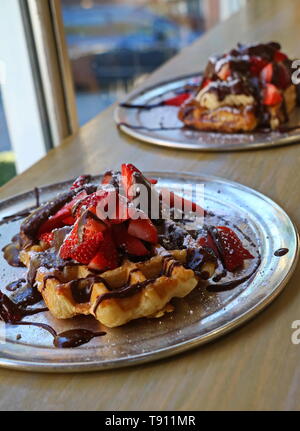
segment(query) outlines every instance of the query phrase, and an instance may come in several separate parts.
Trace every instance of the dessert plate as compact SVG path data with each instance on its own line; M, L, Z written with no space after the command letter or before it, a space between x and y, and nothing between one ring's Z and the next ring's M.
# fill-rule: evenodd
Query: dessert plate
M290 121L281 131L246 133L231 134L207 132L190 129L184 126L182 122L177 118L178 107L172 106L163 106L150 109L144 109L126 108L119 105L115 111L115 121L121 131L132 137L142 141L160 146L197 151L230 151L256 149L275 146L291 144L300 141L300 108L297 106L292 114ZM124 102L125 104L142 106L155 104L175 96L186 86L195 86L200 80L200 74L196 75L188 75L158 84L142 91L131 93Z
M107 329L105 337L95 338L89 343L73 349L54 349L52 336L41 328L30 326L15 326L0 324L0 342L0 366L31 371L58 372L81 372L120 367L147 362L176 354L208 342L234 329L253 317L270 303L283 289L294 271L298 256L298 235L295 227L286 213L275 203L265 196L245 186L216 177L185 174L150 172L147 176L158 179L158 188L167 187L175 192L180 193L183 187L187 190L187 185L204 184L205 207L217 223L228 221L243 237L252 254L259 257L260 264L255 274L245 282L230 290L222 289L218 292L210 292L202 286L196 289L184 299L175 300L175 312L158 319L139 319L119 328ZM62 321L54 318L47 311L24 319L51 325L59 333L70 329L83 328L98 331L102 329L96 319L84 317ZM17 212L36 205L36 190L9 199L0 203L0 220ZM25 269L9 267L1 252L0 261L1 290L5 293L5 285L25 276ZM0 248L6 245L18 231L21 220L6 219L0 223ZM48 200L67 188L72 181L43 187L38 190L41 202ZM100 180L100 176L93 179Z

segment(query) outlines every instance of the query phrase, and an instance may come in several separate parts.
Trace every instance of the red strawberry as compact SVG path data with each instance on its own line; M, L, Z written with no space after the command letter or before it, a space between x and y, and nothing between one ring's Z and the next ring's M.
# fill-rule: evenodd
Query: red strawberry
M190 93L183 93L163 101L163 105L174 106L178 107L182 105L186 100L190 98Z
M93 238L93 236L99 232L103 232L102 233L108 229L108 226L100 220L95 219L93 214L88 211L86 215L81 216L86 218L86 222L85 223L79 230L82 230L82 237L83 241L85 241ZM79 221L79 226L82 224ZM80 235L79 231L78 230L79 235Z
M187 211L189 209L197 213L198 216L203 216L205 212L203 208L194 202L193 202L174 193L174 192L167 189L164 189L164 193L161 194L162 201L165 205L169 205L171 209L172 207L173 209L175 205L179 210L186 208Z
M236 234L233 230L225 226L217 226L219 237L222 244L223 254L223 259L226 267L229 271L233 271L239 267L242 266L245 259L253 259L252 254L248 250L244 248L242 243Z
M111 270L116 268L118 265L118 255L116 247L112 239L111 231L105 231L103 234L103 240L100 245L96 254L93 258L88 265L90 269L101 271Z
M128 199L131 200L135 197L133 196L132 195L133 191L131 188L135 182L135 176L139 176L139 181L140 183L144 183L146 186L150 187L150 183L149 182L143 175L140 170L139 170L132 164L122 164L122 182L125 193Z
M251 75L258 76L262 70L267 64L267 61L260 57L259 57L254 56L250 58L250 71Z
M79 228L80 218L75 224L71 232L65 239L60 249L59 254L61 258L66 259L73 259L80 263L84 264L88 264L90 262L97 252L103 239L103 235L102 232L98 232L93 234L94 235L89 235L88 239L84 239L80 241L78 229Z
M46 233L42 233L44 234L40 235L39 240L44 242L45 243L49 245L51 245L54 238L54 236L52 232L48 232Z
M158 182L158 180L154 179L148 179L150 178L146 179L153 185L156 185Z
M96 209L96 213L99 219L103 220L106 222L113 224L118 224L123 222L129 219L128 200L124 196L120 195L114 190L107 193L99 202Z
M80 200L78 200L75 211L75 217L78 218L85 210L89 209L91 212L96 213L96 208L99 202L106 196L108 192L106 192L106 191L102 193L98 191L91 194L87 196Z
M229 63L227 63L222 66L220 71L217 73L218 77L222 80L226 80L231 76L231 72Z
M89 182L91 178L90 175L82 175L77 178L70 189L72 190L80 187Z
M150 219L138 219L136 220L130 220L128 228L128 233L131 235L135 237L151 243L156 244L158 240L158 236L156 227L153 224Z
M126 225L122 224L123 225L117 225L113 227L113 237L115 242L117 246L122 248L126 252L130 255L139 256L144 256L149 254L149 252L140 239L136 238L132 236L128 233Z
M268 85L267 83L263 91L263 104L266 105L271 106L276 105L282 102L283 98L281 93L279 89L274 85L269 83Z
M68 225L70 226L74 224L75 222L75 218L73 216L70 216L66 217L63 221L64 225Z
M273 65L272 63L268 63L262 70L260 76L263 82L270 83L272 82L273 74Z
M198 240L199 245L203 247L207 247L213 250L216 255L218 256L218 250L216 245L212 237L209 232L206 232L205 236L200 237Z
M276 51L275 55L274 56L274 61L279 62L283 62L288 59L288 56L280 51Z
M207 78L204 78L201 84L201 89L204 88L209 85L209 84L213 81Z

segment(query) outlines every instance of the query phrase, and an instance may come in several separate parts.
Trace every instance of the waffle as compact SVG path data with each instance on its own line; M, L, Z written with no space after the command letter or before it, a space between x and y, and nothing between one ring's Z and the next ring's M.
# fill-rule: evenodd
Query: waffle
M246 106L222 107L212 110L210 110L202 106L196 101L192 101L181 107L179 114L179 119L187 125L187 126L206 131L216 131L228 133L233 133L241 131L250 131L256 128L258 122L255 113L251 106Z
M199 276L191 269L187 269L184 265L187 259L187 250L179 250L167 251L158 244L154 249L154 256L146 261L135 263L126 258L122 265L116 269L107 271L98 276L89 270L87 266L81 265L66 266L62 269L48 268L42 266L38 267L35 277L36 285L52 315L59 319L67 319L79 315L93 315L101 323L110 328L122 325L132 320L144 317L161 317L165 312L172 311L173 307L169 304L171 299L175 297L182 298L189 294L199 283ZM28 268L33 260L42 252L42 247L36 246L22 251L20 258ZM207 278L211 277L215 270L216 263L208 261L201 266L201 271L205 271ZM80 294L81 289L89 294ZM77 292L76 297L73 292Z

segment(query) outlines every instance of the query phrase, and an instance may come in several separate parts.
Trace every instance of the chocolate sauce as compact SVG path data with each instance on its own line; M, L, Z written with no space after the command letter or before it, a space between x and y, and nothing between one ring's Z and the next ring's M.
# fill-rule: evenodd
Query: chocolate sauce
M3 217L2 221L7 222L16 221L20 219L24 218L30 215L34 208L29 208L15 213L11 215Z
M213 263L217 263L217 259L215 255L212 250L206 247L198 247L200 248L187 249L186 267L193 270L196 274L205 279L208 275L204 273L201 270L201 269L205 263L211 262Z
M289 249L287 248L281 248L277 250L274 253L274 254L276 257L280 257L286 255L289 251Z
M4 294L0 290L0 320L1 320L7 323L15 323L21 320L23 317L40 313L48 310L47 308L31 309L27 309L23 307L23 306L12 301L8 296Z
M126 285L118 289L113 290L109 292L107 292L99 296L96 301L93 311L95 313L100 305L104 300L116 298L116 299L123 298L127 298L132 296L144 289L148 285L156 281L156 278L152 278L154 279L149 279L142 282L139 282L135 284L130 285Z
M210 284L205 288L210 292L219 292L231 290L235 288L249 279L255 274L260 265L261 261L261 257L257 255L257 262L253 270L247 275L239 279L230 280L230 281L219 284Z
M110 289L106 281L106 280L101 277L97 277L91 276L86 278L74 280L69 283L74 301L80 304L89 302L91 297L92 289L95 283L102 283L109 289Z
M36 208L40 207L40 193L39 188L35 187L34 190L35 197L36 201Z
M88 194L93 192L96 190L96 186L92 185L84 185L82 187L62 193L52 200L48 202L41 206L30 214L24 221L21 225L20 230L21 239L21 243L23 247L31 244L35 242L39 230L42 224L63 207L66 203L70 202L79 192L85 190Z
M124 122L120 122L116 125L120 128L122 126L130 128L136 130L156 131L165 131L178 130L182 130L186 128L186 126L174 126L166 127L168 126L154 127L150 128L146 126L138 125L132 125L128 123Z
M93 332L89 330L85 329L72 329L74 330L69 330L62 333L56 335L53 342L54 346L58 348L74 348L87 343L91 340L96 337L104 336L107 334L104 332Z
M11 283L7 285L5 289L10 292L14 292L19 289L25 284L26 284L26 280L24 279L19 279L19 280L12 282Z
M10 266L17 267L25 267L25 266L20 260L20 252L21 250L19 242L16 241L9 244L2 249L3 254L4 258Z
M60 348L74 348L87 343L93 338L106 335L106 333L102 331L100 332L95 332L85 329L76 329L70 330L57 334L55 330L49 325L43 323L35 322L29 322L18 321L14 322L8 322L16 326L20 325L27 326L35 326L45 330L50 333L53 337L53 343L55 347Z
M41 294L40 293L37 288L27 282L20 284L19 287L14 293L11 297L11 300L17 305L23 307L25 307L39 303L43 299Z

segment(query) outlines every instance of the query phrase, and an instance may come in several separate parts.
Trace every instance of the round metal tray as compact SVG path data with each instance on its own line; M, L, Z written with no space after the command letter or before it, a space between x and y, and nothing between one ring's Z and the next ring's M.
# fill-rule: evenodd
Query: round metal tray
M119 106L115 110L114 114L116 123L122 132L136 139L155 145L179 149L216 152L217 151L228 151L257 149L275 146L292 144L300 141L300 108L295 108L291 116L290 121L286 126L289 127L299 126L299 128L285 132L274 131L272 132L263 132L230 134L199 131L187 128L183 128L183 123L177 119L178 107L166 106L155 108L149 110L126 108ZM200 79L200 74L179 77L170 81L164 82L148 88L142 91L134 92L128 96L124 102L128 104L149 105L173 97L187 85L191 84L195 85Z
M253 277L233 290L215 293L209 292L202 287L197 288L185 298L175 301L175 312L160 319L139 319L119 328L108 329L106 337L96 338L89 343L74 349L57 349L53 347L51 336L40 328L25 326L6 326L6 344L0 344L0 366L31 371L58 372L83 372L131 365L147 362L176 354L208 342L236 328L254 316L269 304L283 289L293 272L298 258L298 234L292 222L284 211L275 203L265 196L245 186L215 177L173 173L151 172L147 176L159 179L158 187L167 187L176 192L180 192L184 184L204 184L206 208L225 217L231 225L239 228L257 244L257 248L247 245L253 253L259 252L261 256L261 265ZM77 327L98 330L100 325L94 318L77 318L64 321L54 319L48 312L24 319L51 324L58 332ZM31 191L9 199L0 203L0 219L35 204L35 193ZM24 269L9 267L1 253L0 260L1 288L4 292L6 285L24 275ZM7 223L0 223L0 249L9 242L10 238L18 231L21 220ZM46 201L68 187L70 181L41 188L41 201ZM287 247L289 251L285 256L279 257L273 256L276 249Z

